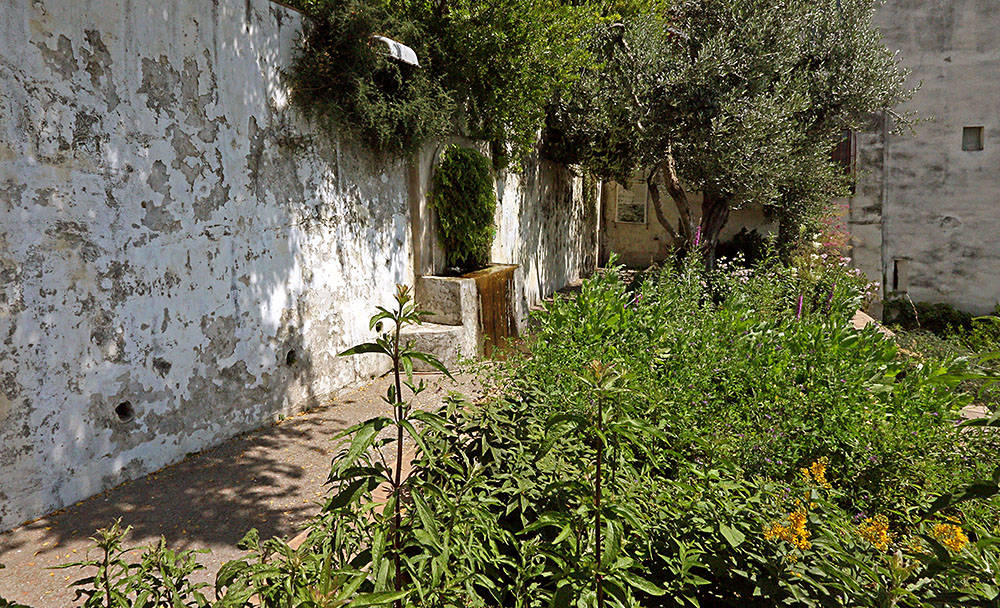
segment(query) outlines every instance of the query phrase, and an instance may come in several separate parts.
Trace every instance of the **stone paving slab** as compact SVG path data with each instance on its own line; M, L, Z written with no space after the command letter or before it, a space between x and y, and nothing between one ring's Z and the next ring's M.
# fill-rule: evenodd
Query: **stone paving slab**
M376 415L391 415L391 409L381 400L392 377L387 375L311 411L236 438L142 478L129 482L0 535L0 562L7 567L0 570L0 597L37 608L69 608L80 604L65 584L82 577L82 570L47 570L57 564L80 560L87 554L93 532L121 517L123 525L133 526L125 545L146 546L163 536L172 549L210 549L198 559L207 569L198 573L196 580L212 583L220 564L243 555L235 546L250 527L257 527L263 539L274 536L293 538L317 511L335 446L331 439L338 431ZM417 374L428 383L428 389L416 399L418 407L435 408L453 390L475 400L480 390L473 374L457 374L454 382L439 374ZM395 453L392 449L388 459L393 462ZM411 445L405 453L414 454Z

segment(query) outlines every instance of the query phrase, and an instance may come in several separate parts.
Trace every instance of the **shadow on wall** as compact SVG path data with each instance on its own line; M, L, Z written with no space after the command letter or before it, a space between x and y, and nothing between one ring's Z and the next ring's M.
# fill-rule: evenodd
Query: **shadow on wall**
M315 459L328 466L330 459L329 451L314 449L317 453L300 461L276 460L269 452L289 443L304 444L315 440L317 436L329 436L329 429L343 427L346 422L325 410L320 416L292 420L239 440L229 441L208 452L195 455L174 466L134 481L108 495L100 495L78 506L70 507L70 517L42 518L11 534L0 535L0 556L25 548L40 552L53 548L54 554L34 557L43 566L64 562L58 551L59 546L78 541L121 517L124 525L132 525L129 544L150 544L162 535L173 548L182 549L197 547L234 547L251 527L256 527L264 538L275 536L290 537L317 511L312 502L303 502L299 497L306 493L311 496L322 490L328 467L314 467Z
M596 230L596 213L589 217L583 210L582 192L577 186L580 180L565 166L531 157L522 164L519 172L501 175L498 181L499 207L497 241L494 246L494 258L496 262L520 264L524 287L518 312L523 322L528 308L581 276L585 235Z
M3 47L12 50L0 63L0 267L5 280L0 310L2 349L0 412L0 530L141 475L299 408L315 406L346 386L384 370L374 359L338 360L335 353L368 336L367 317L372 305L389 301L395 282L409 282L405 167L377 166L355 151L315 135L289 112L278 74L288 59L299 26L295 14L263 0L173 3L142 6L120 0L89 0L85 6L15 0L0 16ZM268 511L268 475L296 476L289 464L247 456L238 469L227 468L234 487L257 480L261 492L203 497L182 478L167 488L148 479L150 495L176 492L176 500L203 500L205 512ZM290 440L313 430L292 425L277 440ZM101 513L83 526L105 525ZM212 532L232 541L229 529Z

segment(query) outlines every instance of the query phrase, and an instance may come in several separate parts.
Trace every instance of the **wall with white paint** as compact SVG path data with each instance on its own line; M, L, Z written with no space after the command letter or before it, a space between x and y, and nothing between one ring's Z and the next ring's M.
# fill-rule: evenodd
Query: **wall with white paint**
M504 172L498 180L497 232L492 251L494 263L519 264L517 285L521 288L517 304L519 331L525 330L528 308L562 287L592 272L596 265L596 242L592 237L597 231L596 199L588 201L583 189L583 179L561 165L530 158L515 172Z
M427 218L413 215L423 204L427 175L411 162L377 163L350 143L321 135L290 109L279 71L288 64L301 26L299 14L263 0L186 0L152 3L123 0L8 0L0 18L0 256L0 530L160 467L285 414L316 404L387 367L375 358L336 358L341 349L370 337L366 320L376 304L389 304L395 282L412 283L428 238ZM519 178L501 182L502 211L498 260L522 264L533 282L525 301L534 301L578 275L579 229L560 223L577 221L573 203L550 211L543 192L521 181L537 173L540 183L569 184L555 169L532 167ZM123 422L115 410L135 412ZM544 224L554 213L556 228Z
M651 200L645 196L645 214L637 213L637 218L642 217L645 221L631 222L621 222L618 213L618 196L622 186L613 182L605 182L602 187L601 224L600 232L602 262L606 262L611 254L616 254L619 263L636 268L645 268L664 261L671 255L672 246L670 237L658 220ZM777 232L777 223L766 216L762 207L749 205L730 212L730 216L720 235L720 243L727 243L743 230L755 231L762 236ZM669 223L676 228L679 222L679 216L676 205L667 193L662 192L663 212ZM700 191L687 194L696 222L700 221L702 197Z

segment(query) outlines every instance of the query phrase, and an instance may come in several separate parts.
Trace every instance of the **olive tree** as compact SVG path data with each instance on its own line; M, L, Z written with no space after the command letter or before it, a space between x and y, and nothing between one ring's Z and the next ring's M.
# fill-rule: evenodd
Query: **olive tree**
M842 132L862 127L880 112L889 112L911 94L904 87L905 73L872 22L877 0L678 0L668 8L602 26L593 38L592 51L599 59L551 109L548 122L549 139L560 140L571 158L599 176L623 180L639 170L646 177L654 213L676 249L702 248L709 268L714 264L714 251L731 211L752 202L766 206L788 221L803 217L806 211L846 190L846 179L829 154ZM669 221L664 206L668 196L676 207L678 221ZM700 211L691 202L689 192L702 192Z

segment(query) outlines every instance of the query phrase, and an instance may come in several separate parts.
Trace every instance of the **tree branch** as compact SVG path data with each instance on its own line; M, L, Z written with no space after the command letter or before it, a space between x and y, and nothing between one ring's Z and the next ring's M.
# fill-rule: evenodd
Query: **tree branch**
M667 190L674 201L678 211L680 232L687 242L693 241L694 227L691 214L690 204L685 191L679 180L676 170L676 163L672 151L672 146L668 145L666 161L661 168Z
M665 215L662 205L658 185L654 180L656 172L654 169L647 179L647 187L658 222L664 229L671 240L671 244L676 247L680 245L680 238Z

